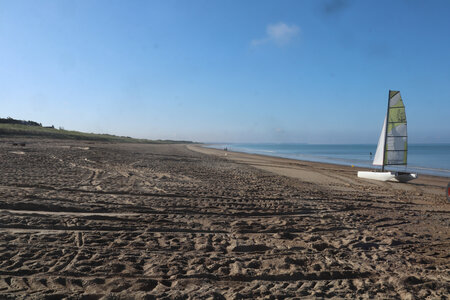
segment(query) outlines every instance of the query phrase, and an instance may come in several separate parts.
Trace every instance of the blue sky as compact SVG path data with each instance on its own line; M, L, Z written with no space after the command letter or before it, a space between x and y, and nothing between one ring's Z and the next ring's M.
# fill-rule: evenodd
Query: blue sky
M377 143L386 109L388 89L400 90L407 107L410 142L450 143L450 1L259 1L198 1L0 1L0 116L31 120L75 130L157 139L179 139L206 142L296 142L319 143Z

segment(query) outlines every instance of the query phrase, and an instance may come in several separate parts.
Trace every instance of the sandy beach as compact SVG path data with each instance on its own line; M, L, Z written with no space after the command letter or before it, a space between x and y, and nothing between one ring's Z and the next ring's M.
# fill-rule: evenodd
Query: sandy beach
M449 178L423 176L408 184L369 181L356 178L357 168L206 149L198 145L155 145L2 138L0 144L0 298L13 299L214 299L357 298L446 299L450 293L450 207L445 191Z

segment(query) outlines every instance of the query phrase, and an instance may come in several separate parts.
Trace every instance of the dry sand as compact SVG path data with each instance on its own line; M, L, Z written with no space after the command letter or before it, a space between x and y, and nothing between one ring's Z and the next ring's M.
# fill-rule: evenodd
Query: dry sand
M277 299L290 298L445 298L450 294L450 205L445 198L445 188L449 179L426 176L407 184L374 182L357 179L353 168L213 150L190 145L145 145L26 140L26 147L13 146L12 139L0 139L0 298L71 299L147 299L158 298L226 299L259 298Z

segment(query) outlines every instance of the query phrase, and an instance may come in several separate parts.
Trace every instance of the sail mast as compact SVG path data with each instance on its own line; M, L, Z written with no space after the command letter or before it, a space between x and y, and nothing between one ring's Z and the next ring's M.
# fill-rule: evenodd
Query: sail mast
M385 161L386 157L385 157L387 153L386 149L387 145L387 138L389 119L389 114L390 98L391 90L389 90L388 95L388 101L386 119L385 137L383 151L382 172L384 172Z

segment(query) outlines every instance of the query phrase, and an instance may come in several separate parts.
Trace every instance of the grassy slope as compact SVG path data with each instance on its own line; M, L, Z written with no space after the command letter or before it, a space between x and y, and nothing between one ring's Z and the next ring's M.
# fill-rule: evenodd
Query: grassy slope
M37 126L30 126L14 124L0 124L0 137L12 136L23 137L35 137L52 138L63 139L80 140L99 141L112 142L135 143L192 143L187 141L156 140L136 139L135 138L118 136L106 134L97 134L80 132L76 131L62 130L51 128L45 128Z

